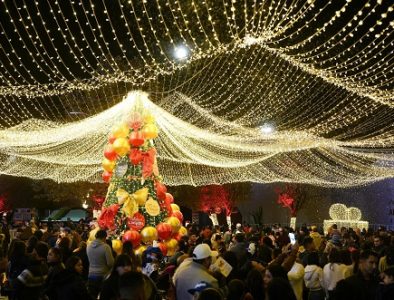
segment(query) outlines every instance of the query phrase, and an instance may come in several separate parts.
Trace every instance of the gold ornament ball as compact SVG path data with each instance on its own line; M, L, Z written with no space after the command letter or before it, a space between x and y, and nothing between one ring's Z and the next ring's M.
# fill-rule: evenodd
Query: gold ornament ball
M147 247L143 245L141 245L141 246L134 250L135 255L138 256L142 256L143 252L147 249Z
M127 124L122 123L115 126L112 131L112 135L117 138L126 138L128 136L129 132L129 126L128 128Z
M178 244L178 241L174 239L171 239L167 241L166 240L165 244L167 248L167 256L171 256L174 255L176 248Z
M177 233L181 227L182 226L181 223L178 218L174 217L169 217L167 221L166 222L171 225L173 234Z
M104 158L102 162L102 166L105 171L112 172L114 168L116 163L115 161L111 161L106 158Z
M153 139L157 137L158 135L158 129L156 125L151 123L149 123L145 125L142 131L145 138L148 139Z
M158 235L157 231L155 227L148 226L143 229L142 229L141 233L142 241L145 243L149 242L153 242L153 241L158 239Z
M122 137L123 138L118 138L114 141L113 146L114 151L120 156L124 156L129 152L130 148L130 146L127 139Z
M118 239L114 239L113 241L112 239L112 248L118 256L119 255L122 253L123 245L122 241Z
M186 228L183 226L179 229L179 234L182 236L188 235L186 234L188 233Z
M180 211L180 207L176 204L175 203L171 203L172 212L173 211Z

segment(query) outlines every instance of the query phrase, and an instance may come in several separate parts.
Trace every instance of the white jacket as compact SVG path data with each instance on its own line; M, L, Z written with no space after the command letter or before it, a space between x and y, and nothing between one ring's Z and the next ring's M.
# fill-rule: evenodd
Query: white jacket
M318 290L323 288L323 272L322 268L316 265L307 265L305 268L305 273L304 278L305 286L309 289L314 290Z
M348 267L344 264L333 263L329 263L324 266L323 270L323 274L324 288L329 291L331 291L335 289L337 282L350 276L351 275Z

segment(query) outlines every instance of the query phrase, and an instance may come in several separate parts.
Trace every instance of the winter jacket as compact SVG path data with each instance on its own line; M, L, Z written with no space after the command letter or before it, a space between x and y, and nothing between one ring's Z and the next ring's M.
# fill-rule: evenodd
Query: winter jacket
M88 245L87 250L87 254L89 261L89 277L105 277L110 271L114 263L114 260L110 246L100 239L97 239Z
M316 265L307 265L305 268L304 282L306 287L311 290L318 290L323 288L323 272L322 268Z
M51 285L51 290L55 291L57 300L90 300L92 299L89 294L87 290L86 286L80 275L76 272L72 270L65 269L56 274L53 279Z

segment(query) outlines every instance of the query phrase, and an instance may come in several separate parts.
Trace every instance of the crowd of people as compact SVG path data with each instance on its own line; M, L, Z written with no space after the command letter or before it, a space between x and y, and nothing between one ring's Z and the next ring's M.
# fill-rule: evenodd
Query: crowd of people
M335 225L325 234L315 226L303 226L296 231L277 225L267 227L236 224L233 228L187 224L187 234L179 239L175 253L167 257L153 241L141 255L135 255L132 242L125 242L121 250L113 248L105 230L99 229L94 221L87 224L82 221L77 224L65 223L37 224L33 222L11 230L4 223L0 237L0 250L1 294L11 299L74 299L158 300L163 299L191 300L195 299L226 300L309 300L342 299L373 300L394 299L394 233L382 228L375 232L355 230L348 228L339 228ZM295 233L296 243L291 243L289 233Z

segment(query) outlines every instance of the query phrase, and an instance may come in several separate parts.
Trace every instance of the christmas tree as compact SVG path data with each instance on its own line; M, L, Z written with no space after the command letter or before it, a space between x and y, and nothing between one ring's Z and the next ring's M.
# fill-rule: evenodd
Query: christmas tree
M165 254L169 251L168 256L174 250L178 240L182 235L186 234L186 230L181 224L183 217L178 205L174 204L172 195L168 193L158 170L156 156L155 139L158 135L158 129L153 115L143 104L149 102L146 93L133 92L127 96L133 98L131 110L127 117L113 128L108 140L108 144L104 151L104 158L102 164L104 171L102 175L103 180L109 184L108 190L98 222L100 227L108 229L115 249L121 247L120 237L123 242L128 241L132 242L137 253L141 253L144 249L155 241L161 241L158 245Z

